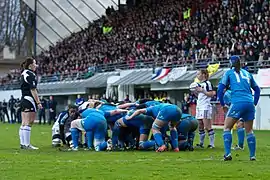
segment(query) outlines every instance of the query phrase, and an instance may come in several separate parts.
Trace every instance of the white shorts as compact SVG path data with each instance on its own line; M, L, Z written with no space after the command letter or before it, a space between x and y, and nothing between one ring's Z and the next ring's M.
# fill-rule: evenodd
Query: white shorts
M212 108L207 109L209 110L204 110L196 109L196 119L212 119Z
M80 130L81 131L85 131L85 130L82 125L81 121L83 120L81 119L77 119L71 122L71 128L76 128Z

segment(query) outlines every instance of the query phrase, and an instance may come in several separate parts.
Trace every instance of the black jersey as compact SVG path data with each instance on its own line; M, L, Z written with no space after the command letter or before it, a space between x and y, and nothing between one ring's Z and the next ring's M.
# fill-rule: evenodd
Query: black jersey
M37 79L35 73L32 71L27 69L22 72L20 82L21 80L21 87L22 97L28 96L33 97L31 91L31 89L36 89L37 87Z

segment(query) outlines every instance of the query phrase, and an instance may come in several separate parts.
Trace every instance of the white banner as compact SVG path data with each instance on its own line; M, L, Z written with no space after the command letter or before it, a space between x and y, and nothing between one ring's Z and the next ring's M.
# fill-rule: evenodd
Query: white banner
M268 69L259 69L258 74L256 78L258 82L258 85L261 87L270 87L270 68Z
M170 81L174 81L184 75L187 71L187 67L180 67L176 68L173 68L169 74L160 80L161 85L162 84L165 84Z

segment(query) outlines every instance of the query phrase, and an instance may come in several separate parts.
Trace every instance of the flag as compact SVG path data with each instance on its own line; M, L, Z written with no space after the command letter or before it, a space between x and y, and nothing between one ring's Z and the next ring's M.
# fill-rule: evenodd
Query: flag
M210 63L207 68L208 74L209 72L209 77L218 71L220 64L214 64L210 65ZM200 82L198 78L196 77L195 76L194 82L200 83L198 82Z
M168 73L168 75L161 79L160 82L161 84L165 84L170 81L174 81L181 77L182 76L187 72L187 65L186 67L182 67L174 68Z
M209 77L218 71L220 65L218 64L211 64L213 65L208 65L207 72L208 70L209 76Z
M152 80L160 80L167 76L171 70L171 68L162 68L158 69L152 78Z

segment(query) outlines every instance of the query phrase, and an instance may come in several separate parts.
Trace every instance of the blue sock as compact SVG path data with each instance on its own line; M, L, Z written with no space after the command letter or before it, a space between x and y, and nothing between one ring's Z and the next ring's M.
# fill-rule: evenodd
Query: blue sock
M120 128L121 126L117 121L114 125L112 133L112 143L113 147L116 147L118 144L118 137L120 132Z
M107 147L107 142L105 141L99 145L100 152L101 151L105 151Z
M243 148L244 144L245 131L244 128L241 128L237 129L238 143L239 147Z
M151 140L147 140L149 141L140 141L139 145L140 149L146 150L150 148L155 146L155 141Z
M88 131L87 133L86 131L86 140L88 148L92 148L93 146L93 141L94 135L92 131Z
M125 144L124 146L124 141L120 140L118 142L118 147L123 148L124 148Z
M74 147L74 148L78 148L79 138L79 130L75 128L71 128L71 134Z
M180 150L185 151L186 150L188 145L187 141L186 141L179 143L179 147L178 145L179 149Z
M231 131L224 131L223 136L224 144L225 156L227 156L231 154L231 148L232 140L232 136Z
M163 139L162 138L162 134L160 133L157 133L153 134L155 141L159 148L160 147L163 145L164 145Z
M174 129L173 128L170 132L170 137L172 148L173 149L178 148L178 136L176 135L178 135L176 130Z
M256 148L256 139L254 134L253 133L249 133L248 135L247 133L247 141L250 153L250 157L251 157L255 156Z

